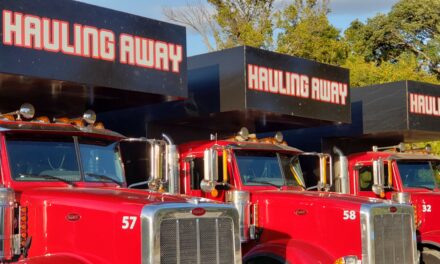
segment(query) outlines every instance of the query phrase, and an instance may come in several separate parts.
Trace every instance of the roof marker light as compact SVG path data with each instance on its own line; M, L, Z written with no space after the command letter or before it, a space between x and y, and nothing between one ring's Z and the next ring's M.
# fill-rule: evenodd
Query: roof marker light
M92 110L86 110L88 111L84 112L82 119L88 124L93 125L96 121L96 113Z
M275 139L278 143L282 143L284 139L283 135L279 130L275 135L274 137Z
M17 115L17 120L21 120L21 116L22 116L27 119L31 119L34 117L35 113L35 109L33 105L29 103L25 103L20 106L20 109L15 111L4 114L0 114L0 117L7 120L14 121L14 115ZM12 119L11 117L12 115Z
M248 140L249 136L249 132L247 128L246 127L242 127L238 133L237 134L237 139L240 141L244 141Z

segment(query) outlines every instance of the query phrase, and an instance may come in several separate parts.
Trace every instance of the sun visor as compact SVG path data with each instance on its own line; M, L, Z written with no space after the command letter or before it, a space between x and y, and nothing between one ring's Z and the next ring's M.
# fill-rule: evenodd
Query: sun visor
M61 104L73 104L101 109L102 111L140 105L147 103L169 101L187 96L186 32L184 27L74 1L62 0L53 1L47 0L35 0L31 1L21 0L0 0L0 7L2 35L0 46L0 90L2 94L1 105L5 107L11 99L5 99L5 94L14 94L21 99L18 104L26 100L38 106L55 109Z

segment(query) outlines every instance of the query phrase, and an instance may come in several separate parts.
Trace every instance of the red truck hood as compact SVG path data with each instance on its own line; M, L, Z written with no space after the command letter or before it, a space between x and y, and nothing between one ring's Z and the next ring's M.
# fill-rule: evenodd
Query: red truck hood
M25 190L21 193L23 197L31 197L34 199L40 197L45 200L49 200L60 201L64 200L69 201L76 200L113 203L122 205L123 204L132 205L137 204L142 205L154 203L172 202L176 203L193 202L195 198L183 195L173 195L165 193L154 192L145 190L114 188L89 188L75 187L71 188L44 187L40 188L34 188Z
M260 242L271 241L282 238L287 241L292 240L305 241L310 245L321 245L321 249L332 254L332 259L335 260L341 256L354 255L362 258L361 225L361 211L364 205L370 205L385 206L383 200L332 193L303 191L271 190L265 191L251 191L251 200L252 204L257 204L258 208L259 221L258 226L262 228L263 230ZM342 227L344 231L342 235L341 231Z
M320 204L327 203L334 204L340 206L353 206L357 208L362 204L383 203L384 200L374 198L354 196L350 195L335 193L323 192L297 191L281 190L283 191L269 190L259 191L251 192L252 196L257 199L285 199L306 200L312 202L316 201Z
M205 203L198 204L193 198L164 194L142 190L135 190L119 188L85 188L79 187L65 188L46 188L38 188L26 189L17 194L20 205L27 208L27 215L28 235L33 241L29 251L29 257L40 256L51 254L64 253L67 248L78 256L85 257L92 263L100 264L109 263L141 263L142 238L147 234L141 229L147 216L143 215L146 209L159 206L163 208L180 204L188 208L184 213L189 213L192 208L203 207Z

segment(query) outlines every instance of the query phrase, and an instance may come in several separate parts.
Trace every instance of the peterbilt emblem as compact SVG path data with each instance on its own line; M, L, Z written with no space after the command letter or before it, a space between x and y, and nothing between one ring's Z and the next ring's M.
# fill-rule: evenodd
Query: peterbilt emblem
M295 212L296 215L301 216L306 215L308 213L307 210L303 209L297 209Z
M81 219L81 215L80 215L76 213L70 213L66 215L66 220L72 222L73 222L77 221Z
M389 208L390 212L393 213L397 212L399 210L395 207L393 206Z
M199 208L195 208L190 212L194 215L197 216L201 216L205 214L206 212L207 211L203 208L201 208L197 207Z

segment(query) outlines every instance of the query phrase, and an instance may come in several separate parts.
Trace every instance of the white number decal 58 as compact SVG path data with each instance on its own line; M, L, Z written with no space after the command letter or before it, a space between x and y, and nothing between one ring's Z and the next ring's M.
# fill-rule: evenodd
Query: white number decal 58
M425 205L424 203L422 206L422 212L431 212L431 205L427 204Z
M133 229L137 220L137 217L135 216L123 216L122 219L122 229Z
M344 210L343 213L343 220L355 220L356 218L356 212L352 210Z

